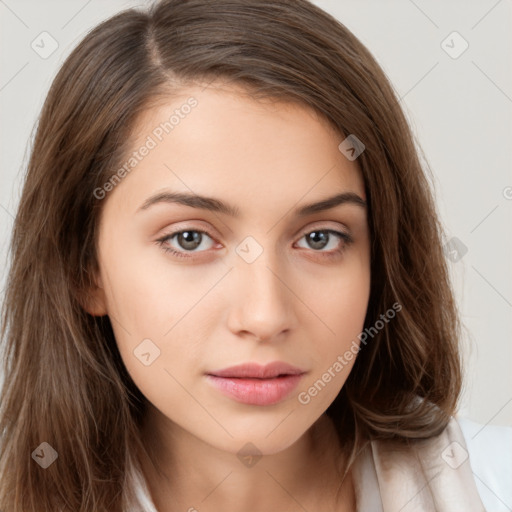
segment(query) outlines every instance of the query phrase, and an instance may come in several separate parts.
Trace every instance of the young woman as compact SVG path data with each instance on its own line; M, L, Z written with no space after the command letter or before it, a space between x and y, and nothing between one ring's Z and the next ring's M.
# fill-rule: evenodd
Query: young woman
M441 245L442 233L428 181L421 167L412 135L388 79L364 46L342 24L305 0L162 0L147 11L128 10L108 20L87 35L62 66L50 90L41 115L13 232L12 260L3 312L5 376L1 405L0 510L16 512L61 511L260 511L277 510L338 511L483 511L470 468L464 439L454 417L461 384L458 347L459 325Z

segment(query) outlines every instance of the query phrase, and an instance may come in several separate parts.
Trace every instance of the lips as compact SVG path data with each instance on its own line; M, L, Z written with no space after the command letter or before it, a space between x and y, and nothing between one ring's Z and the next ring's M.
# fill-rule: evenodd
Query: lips
M246 404L263 406L276 404L285 399L297 386L303 376L306 372L292 365L282 362L274 362L264 366L253 363L248 363L211 372L206 375L208 382L221 393L238 402Z
M283 375L299 375L305 373L303 370L284 362L276 361L263 366L255 363L247 363L223 369L210 372L207 374L219 377L246 378L265 379L274 378Z

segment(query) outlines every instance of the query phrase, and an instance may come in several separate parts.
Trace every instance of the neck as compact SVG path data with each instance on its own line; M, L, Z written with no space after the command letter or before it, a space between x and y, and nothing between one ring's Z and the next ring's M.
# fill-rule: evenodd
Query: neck
M337 435L330 419L325 414L293 445L275 454L262 456L255 464L253 458L244 464L235 453L224 451L204 442L161 415L158 411L150 407L143 428L143 441L147 447L150 460L142 457L141 464L154 502L159 512L170 512L187 510L222 510L226 512L249 510L256 512L301 507L307 510L355 511L355 496L350 472L343 481L340 466L344 459Z

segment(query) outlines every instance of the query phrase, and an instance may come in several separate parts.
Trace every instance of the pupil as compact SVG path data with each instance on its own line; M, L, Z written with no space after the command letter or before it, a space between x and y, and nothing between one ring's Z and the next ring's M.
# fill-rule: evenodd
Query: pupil
M318 232L314 232L310 233L309 238L312 243L313 248L324 248L327 242L327 233L326 233L319 231Z
M196 248L200 245L201 239L201 234L194 231L190 232L186 231L179 235L179 242L182 247L186 249L190 249L191 250Z

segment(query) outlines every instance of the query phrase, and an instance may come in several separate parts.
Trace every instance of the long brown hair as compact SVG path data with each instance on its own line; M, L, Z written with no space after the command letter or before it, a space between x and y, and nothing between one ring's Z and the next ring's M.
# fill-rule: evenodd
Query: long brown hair
M12 235L10 269L2 314L2 339L5 360L0 416L0 511L22 512L55 510L88 512L119 511L127 497L134 446L143 449L139 433L147 402L127 373L119 355L109 318L90 316L80 304L98 268L96 244L102 202L94 195L126 158L137 117L154 102L189 84L205 84L218 78L244 86L255 99L267 97L309 105L340 133L340 141L354 133L366 148L357 160L365 181L371 237L371 293L364 327L370 328L393 303L401 304L401 311L363 347L342 390L326 412L333 419L348 455L354 455L367 439L415 440L440 434L455 410L461 383L458 343L460 328L442 248L442 233L425 168L421 166L413 136L392 87L371 54L344 25L306 0L162 0L146 11L127 10L109 19L90 32L66 60L52 84L41 114ZM32 455L45 441L59 454L57 460L43 471Z

